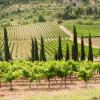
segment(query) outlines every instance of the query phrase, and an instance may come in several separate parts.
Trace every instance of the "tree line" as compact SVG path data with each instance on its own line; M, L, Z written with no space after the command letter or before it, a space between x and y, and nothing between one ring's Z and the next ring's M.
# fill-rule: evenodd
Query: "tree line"
M81 57L79 57L78 48L77 37L77 33L76 28L77 27L73 26L73 36L74 34L73 38L72 51L72 55L70 55L69 47L67 43L66 47L66 51L65 60L66 61L71 59L75 61L79 61L80 60L81 61L86 60L85 51L84 47L84 43L83 36L81 38ZM59 35L59 43L58 48L58 52L55 53L55 60L63 60L63 56L61 42L61 38ZM89 61L93 61L93 54L92 45L91 36L90 33L88 39L89 43L89 47L87 48L89 48L88 55L88 59Z
M79 58L78 48L77 37L77 33L76 28L77 27L73 26L73 39L72 50L72 54L70 55L69 45L67 43L66 48L66 53L67 54L63 55L62 46L61 40L61 36L59 34L58 45L58 50L56 51L55 52L54 56L55 60L60 60L58 61L65 59L65 61L72 59L72 60L77 61L81 61L86 60L84 43L83 36L81 38L81 55ZM40 54L39 53L38 47L38 43L36 38L33 39L32 37L31 42L32 40L31 45L31 52L30 50L31 54L31 59L33 62L36 61L47 61L45 53L45 46L44 42L43 37L41 37ZM4 28L4 49L5 53L4 51L5 59L3 60L7 61L12 60L11 55L9 50L8 41L7 30L8 29ZM88 42L89 40L88 53L88 59L89 61L93 61L93 54L92 45L91 36L89 33Z
M95 6L93 7L92 5L86 6L73 6L67 5L62 13L58 13L57 17L60 18L65 19L63 20L70 19L83 18L95 18L93 19L97 18L100 18L100 7L99 6Z

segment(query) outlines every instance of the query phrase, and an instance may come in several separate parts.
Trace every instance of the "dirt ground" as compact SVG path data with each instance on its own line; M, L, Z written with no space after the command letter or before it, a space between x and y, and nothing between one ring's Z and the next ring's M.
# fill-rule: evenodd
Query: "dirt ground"
M32 89L29 89L29 82L27 81L22 82L21 80L19 81L15 81L13 82L13 86L14 90L12 91L9 90L9 84L8 82L5 87L5 84L2 84L2 87L0 89L0 100L24 100L25 97L31 97L41 93L46 96L55 95L53 96L58 95L65 93L68 93L68 91L73 91L71 90L77 91L75 90L83 89L84 87L84 82L80 81L72 81L74 82L68 81L66 83L66 88L64 83L64 81L62 86L61 88L60 84L61 86L60 81L59 79L57 83L56 83L52 81L51 84L50 88L48 88L48 82L46 81L41 81L41 83L36 83L34 84L33 82L32 87ZM95 80L91 81L90 81L88 85L88 88L96 88L94 89L98 88L96 89L100 88L100 80L94 81Z
M95 46L100 48L100 37L95 37L97 38L92 38L92 45L96 45ZM86 38L84 39L85 43L88 43L88 38Z
M61 29L63 31L67 34L69 39L72 40L73 40L73 33L65 27L63 25L59 25L59 26ZM100 37L95 37L97 38L92 38L92 46L96 48L100 48ZM88 38L86 38L84 39L85 45L88 45ZM81 39L79 38L77 38L79 44L80 42L81 44Z

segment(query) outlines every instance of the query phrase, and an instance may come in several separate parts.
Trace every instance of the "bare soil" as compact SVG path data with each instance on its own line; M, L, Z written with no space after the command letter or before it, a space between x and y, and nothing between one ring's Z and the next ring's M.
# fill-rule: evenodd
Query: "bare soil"
M46 80L42 80L39 82L40 81L36 82L35 81L32 85L32 87L33 88L29 89L29 81L27 80L19 80L13 81L13 86L14 90L12 91L9 90L9 83L5 84L6 83L2 83L2 87L0 89L0 98L1 98L0 100L22 100L26 97L31 97L36 95L40 93L44 93L42 94L47 96L48 94L49 96L52 95L58 95L59 92L59 95L63 93L63 92L68 93L68 91L76 90L78 89L82 89L84 86L85 85L83 81L79 81L79 80L74 78L73 80L72 78L72 82L70 79L67 79L66 84L66 88L65 85L64 80L62 86L61 85L61 80L59 79L57 79L57 84L56 81L53 79L51 79L50 88L48 88L48 81ZM96 77L94 81L94 78L90 78L92 79L88 82L88 87L91 88L100 88L100 78L98 77L97 79Z
M95 37L97 38L92 38L92 45L93 45L100 48L100 37ZM88 38L84 38L85 43L88 43Z
M68 35L68 39L71 40L73 40L73 33L65 27L63 25L59 25L59 26L62 30L63 31ZM93 41L92 45L93 43L93 47L98 48L100 48L100 37L95 37L97 38L92 38L92 43ZM84 39L85 45L88 45L88 38L86 38ZM78 43L81 43L81 39L78 37L77 41L78 39Z

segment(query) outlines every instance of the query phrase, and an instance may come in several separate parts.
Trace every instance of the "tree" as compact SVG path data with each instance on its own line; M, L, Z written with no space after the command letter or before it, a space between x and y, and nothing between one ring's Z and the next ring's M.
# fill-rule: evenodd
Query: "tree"
M38 20L38 22L46 22L46 21L43 15L39 15Z
M87 6L86 13L88 15L92 15L93 13L93 7L89 6L88 8Z
M56 62L58 60L57 56L57 52L55 50L55 56L54 54L55 57Z
M38 48L37 42L36 38L35 38L34 51L34 61L39 61Z
M84 44L83 35L81 38L81 61L85 60L85 53L84 48Z
M89 48L88 59L89 61L93 61L93 56L92 45L91 36L90 33L88 38L89 40Z
M82 0L84 4L90 3L89 2L89 0Z
M67 43L66 52L65 61L69 60L70 58L69 51L69 47Z
M50 83L51 83L50 79L56 76L56 69L55 65L56 67L56 62L54 60L53 62L49 61L51 62L46 62L44 66L46 68L43 68L43 73L45 74L45 78L48 80L49 84L48 83L48 88L50 88Z
M59 34L59 39L58 52L57 56L58 60L64 59L63 58L62 47L61 42L61 38Z
M93 64L90 62L82 62L80 65L79 72L78 70L78 75L79 79L84 80L85 84L85 89L87 86L87 84L89 80L92 76L94 71Z
M57 77L61 78L61 82L60 86L62 87L63 79L64 76L65 80L65 88L66 86L66 80L69 72L69 68L68 70L69 66L68 63L64 61L59 61L59 63L58 61L56 66L57 68L56 69Z
M7 30L4 26L4 45L5 57L5 61L9 61L11 58L9 50L8 41Z
M62 87L63 79L64 76L65 78L65 72L68 71L63 68L64 67L66 62L62 61L59 61L57 64L57 69L56 67L57 73L57 77L60 78L61 78L61 82L60 87Z
M74 45L72 45L72 60L74 60Z
M18 68L14 69L16 68L12 68L14 67L13 64L5 62L2 63L2 67L4 67L5 68L3 74L3 80L6 82L10 82L10 90L14 90L13 89L12 81L19 78L21 73L20 72L19 70L15 70Z
M31 52L32 56L32 60L34 63L34 40L32 38L32 48Z
M42 36L41 39L41 44L40 57L40 61L46 61L46 59L44 47L44 42Z
M78 49L77 36L76 28L77 27L73 26L73 34L74 32L73 41L73 46L74 44L73 53L74 54L73 57L74 55L73 60L78 61Z

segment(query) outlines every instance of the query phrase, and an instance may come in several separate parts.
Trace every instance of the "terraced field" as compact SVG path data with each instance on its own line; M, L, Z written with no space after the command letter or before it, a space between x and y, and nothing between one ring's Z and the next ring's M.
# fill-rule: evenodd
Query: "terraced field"
M9 41L10 51L13 59L15 59L30 58L31 56L31 38L37 38L37 39L39 46L39 50L40 48L40 40L41 36L44 38L45 42L51 41L57 39L59 35L60 34L64 39L66 36L66 35L59 27L57 23L53 22L48 22L50 23L46 22L48 23L38 23L30 25L16 26L7 27ZM49 45L45 47L47 57L50 56L51 52L48 48L49 46ZM0 38L2 38L1 41L1 47L3 50L3 41L2 43L3 37L3 28L1 28L0 31L2 37Z
M66 43L68 43L70 48L70 52L71 50L72 41L68 40L67 37L66 33L65 33L60 29L58 24L55 22L46 22L44 23L39 23L27 25L17 26L13 26L7 27L9 43L10 51L12 58L13 59L24 59L28 58L27 59L31 57L31 38L37 38L39 48L40 50L40 40L41 36L43 37L45 42L45 46L46 56L48 60L50 60L54 59L54 54L57 49L58 43L58 36L60 35L62 38L62 43L63 53L65 54L66 47ZM1 37L0 46L2 49L0 50L3 50L3 28L1 28L0 31ZM100 53L99 49L94 49L94 54L95 56L100 55ZM88 49L86 46L86 56L88 53ZM79 52L80 50L80 44L79 46Z

